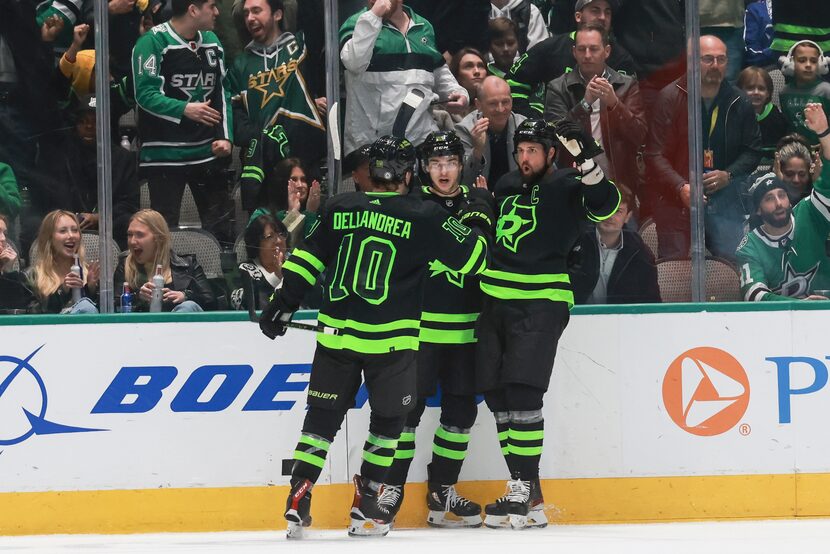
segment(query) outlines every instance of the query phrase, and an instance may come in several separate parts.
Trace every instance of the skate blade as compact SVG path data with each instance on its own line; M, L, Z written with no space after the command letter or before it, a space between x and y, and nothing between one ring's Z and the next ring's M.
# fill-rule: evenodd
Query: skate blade
M304 535L303 528L301 524L289 521L287 525L286 538L288 539L295 540L302 539Z
M427 522L429 526L437 528L476 528L482 526L482 520L480 515L470 516L459 516L450 512L430 511L428 515Z
M543 509L537 509L529 511L525 528L545 528L549 522Z
M508 516L495 515L491 515L487 514L484 519L484 526L493 529L508 529L511 527L510 522Z
M389 532L391 524L387 523L383 523L369 519L360 519L352 518L348 531L348 535L352 537L379 537L386 536Z

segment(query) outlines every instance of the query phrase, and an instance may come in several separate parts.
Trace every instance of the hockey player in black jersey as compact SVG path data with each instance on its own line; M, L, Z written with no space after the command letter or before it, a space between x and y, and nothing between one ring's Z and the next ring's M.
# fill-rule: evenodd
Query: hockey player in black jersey
M543 397L549 385L558 341L568 322L573 296L567 271L567 256L577 241L582 219L597 222L608 218L617 210L620 194L591 158L602 152L601 148L574 123L564 122L554 125L539 119L523 121L514 134L515 156L519 169L503 176L496 185L495 194L499 212L490 268L481 276L481 288L485 296L477 329L477 386L495 417L500 445L510 473L506 494L485 508L485 525L492 527L542 527L547 525L539 479L539 468L544 439ZM575 157L579 169L555 169L553 162L559 142Z
M317 321L340 332L336 335L319 333L307 397L308 409L296 449L286 510L289 537L300 536L302 527L311 524L310 507L311 491L325 463L326 454L364 378L371 408L369 435L364 446L360 474L354 477L355 491L349 534L363 536L386 535L393 515L379 500L407 415L417 401L415 356L419 346L422 288L429 261L436 259L460 274L478 274L486 267L487 243L479 228L490 233L493 217L485 204L472 202L458 220L433 203L403 194L412 175L416 152L407 140L384 136L373 144L369 160L373 191L340 194L330 199L302 248L297 248L283 266L283 284L261 316L260 327L270 339L282 334L307 289L315 284L317 275L325 270L324 297Z
M424 290L420 335L420 348L417 355L418 401L408 415L381 499L395 515L402 504L404 488L409 468L415 453L415 432L425 408L427 398L436 393L438 382L441 387L441 420L433 439L432 460L428 467L428 524L437 527L477 527L481 525L481 506L459 495L455 488L470 439L470 430L477 416L475 392L475 323L480 312L481 296L478 279L470 275L461 275L434 258L429 263L429 271ZM461 216L471 201L492 205L492 197L486 188L471 188L460 184L464 149L459 137L453 131L430 133L420 148L421 168L425 170L424 186L413 192L429 203L434 203L453 216Z

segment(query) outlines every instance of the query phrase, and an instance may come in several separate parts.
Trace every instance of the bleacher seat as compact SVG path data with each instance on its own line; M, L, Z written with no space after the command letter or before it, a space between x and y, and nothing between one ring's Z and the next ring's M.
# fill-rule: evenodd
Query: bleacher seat
M173 250L180 255L194 255L205 272L207 279L223 278L221 262L221 248L216 238L210 233L201 229L185 228L171 229L171 240Z
M771 99L774 105L780 108L780 101L779 96L781 91L785 85L785 78L783 74L780 69L774 69L769 71L769 74L772 80L773 84L773 89Z
M739 275L731 263L722 259L708 256L705 261L705 301L710 302L718 302L741 301ZM663 302L691 302L691 262L688 258L678 260L661 260L657 261L658 281Z
M189 186L185 186L180 212L179 227L196 228L201 228L201 222L196 204L191 192ZM149 189L148 185L146 181L142 181L140 188L140 209L147 209L151 208Z
M237 238L234 244L234 251L236 254L237 259L237 263L240 264L246 261L248 257L247 254L246 247L243 234L237 237Z
M655 221L651 218L646 218L642 223L639 230L639 234L647 246L648 246L655 258L657 258L658 248L658 241Z

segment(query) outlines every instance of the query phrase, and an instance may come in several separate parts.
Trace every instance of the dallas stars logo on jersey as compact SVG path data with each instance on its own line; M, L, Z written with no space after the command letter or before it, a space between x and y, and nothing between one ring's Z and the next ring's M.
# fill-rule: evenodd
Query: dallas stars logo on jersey
M431 278L437 277L443 274L449 283L460 288L464 288L464 275L451 269L438 260L434 260L429 263L430 277Z
M519 201L524 197L516 195L508 197L502 203L496 231L496 241L512 252L517 252L520 241L536 229L536 204L526 205Z
M784 281L771 290L773 293L792 298L801 298L807 296L811 290L811 286L818 270L819 264L815 265L806 271L800 273L795 270L788 261L784 271Z

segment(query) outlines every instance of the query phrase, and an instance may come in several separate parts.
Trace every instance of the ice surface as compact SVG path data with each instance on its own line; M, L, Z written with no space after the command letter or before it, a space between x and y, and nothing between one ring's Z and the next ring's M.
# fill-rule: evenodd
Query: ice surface
M583 553L624 554L702 554L816 553L826 553L830 548L830 520L800 520L594 525L554 525L542 530L517 531L481 529L461 530L420 529L416 530L394 530L385 538L348 538L345 531L308 530L305 540L287 542L283 532L236 532L127 535L62 535L15 537L0 537L0 552L43 553L155 553L287 553L294 554L326 552L330 554L412 553L431 554L446 552L469 554L491 553L508 554L520 553L559 554Z

